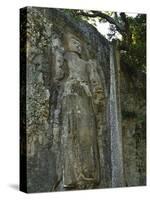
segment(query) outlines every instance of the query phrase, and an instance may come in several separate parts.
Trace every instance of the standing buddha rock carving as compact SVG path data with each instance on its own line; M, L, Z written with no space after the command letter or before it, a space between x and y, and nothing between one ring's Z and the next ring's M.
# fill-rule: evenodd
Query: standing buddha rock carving
M95 64L91 61L86 61L81 58L82 52L81 43L77 37L69 33L66 36L66 44L64 56L64 60L66 61L69 73L67 78L64 83L64 90L62 102L62 122L63 126L62 133L62 141L63 163L63 188L90 188L95 186L99 183L100 177L99 173L100 169L99 162L99 157L97 139L96 121L96 117L94 111L93 101L92 96L92 92L90 86L90 80L92 80L90 76L90 68L95 67Z

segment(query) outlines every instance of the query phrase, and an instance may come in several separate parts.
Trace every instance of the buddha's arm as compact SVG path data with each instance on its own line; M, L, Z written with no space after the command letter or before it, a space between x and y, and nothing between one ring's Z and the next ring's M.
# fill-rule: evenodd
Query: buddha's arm
M92 95L93 93L94 99L96 104L100 102L99 101L104 98L104 93L101 80L97 70L97 62L94 60L89 60L87 65L87 69L88 75L92 90Z

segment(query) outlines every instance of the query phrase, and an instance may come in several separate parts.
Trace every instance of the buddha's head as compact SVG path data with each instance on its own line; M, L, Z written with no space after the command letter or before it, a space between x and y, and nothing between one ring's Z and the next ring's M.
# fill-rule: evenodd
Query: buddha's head
M79 39L75 36L74 35L69 33L69 34L66 35L66 47L68 51L74 52L79 54L80 55L82 50L81 43Z

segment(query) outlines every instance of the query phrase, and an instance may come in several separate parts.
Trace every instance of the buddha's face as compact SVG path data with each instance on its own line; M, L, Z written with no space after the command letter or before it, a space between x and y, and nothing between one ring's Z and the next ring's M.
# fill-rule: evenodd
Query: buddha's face
M69 42L68 40L69 50L80 54L81 54L81 46L80 42L76 39L74 38L70 38Z
M56 61L55 59L56 65L58 67L59 67L63 65L63 55L61 53L57 52L56 52L56 59L55 57Z

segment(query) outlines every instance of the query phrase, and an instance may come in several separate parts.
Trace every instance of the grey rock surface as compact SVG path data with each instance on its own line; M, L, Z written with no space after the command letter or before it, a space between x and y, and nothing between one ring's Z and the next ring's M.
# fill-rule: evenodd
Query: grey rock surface
M139 107L146 104L142 94L137 97L135 105L135 85L130 87L127 75L119 64L118 58L115 45L108 42L93 26L82 20L77 21L66 14L62 10L56 9L27 7L27 60L26 105L27 159L27 192L36 192L61 191L80 189L103 188L126 186L144 185L146 177L145 172L145 133L143 121L138 121L138 117L145 112L145 107ZM129 112L129 116L123 115ZM140 88L137 82L137 87Z

